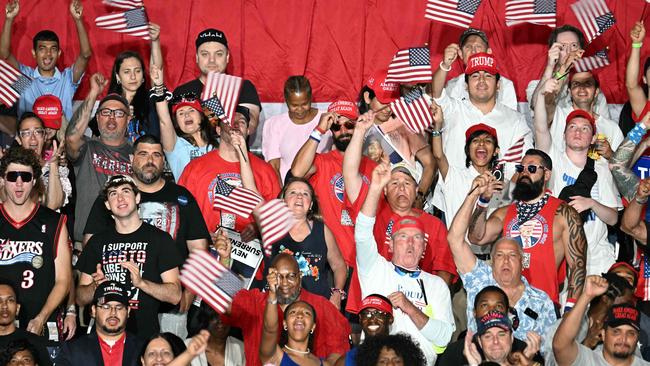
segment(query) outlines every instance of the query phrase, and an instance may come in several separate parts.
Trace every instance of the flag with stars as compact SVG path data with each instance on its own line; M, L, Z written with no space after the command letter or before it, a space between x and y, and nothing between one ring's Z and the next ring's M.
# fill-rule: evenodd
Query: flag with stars
M650 300L650 261L647 254L643 253L643 265L642 270L643 274L642 278L643 282L643 300L646 301Z
M259 225L263 243L263 247L266 255L270 256L272 252L272 245L277 241L286 235L293 226L295 222L295 218L287 205L283 200L278 199L274 199L261 206L258 210L257 220Z
M604 0L581 0L571 4L571 8L575 14L582 28L588 43L602 34L614 25L616 21L611 11L607 6Z
M110 6L125 9L134 9L139 8L144 6L144 5L143 1L139 0L103 0L103 4Z
M433 124L433 119L430 110L430 104L423 95L422 91L418 88L414 88L399 99L390 103L391 109L396 116L401 120L408 129L414 133L418 134Z
M388 68L386 82L405 83L427 83L431 82L433 74L431 68L429 47L417 47L399 50L394 57Z
M216 110L210 109L219 118L226 123L230 125L234 118L235 111L238 104L240 92L242 85L243 79L239 77L216 72L210 72L207 77L205 85L202 94L201 99L204 103L216 98L216 100L207 105L209 109L211 104ZM218 112L222 112L220 117Z
M506 9L505 13L506 25L510 26L522 23L529 23L548 26L552 28L556 27L556 0L510 0L506 2Z
M23 74L8 63L3 60L0 60L0 102L1 102L8 107L12 106L17 102L21 95L31 84L32 80Z
M243 281L235 274L219 262L217 258L213 257L210 253L204 250L198 250L191 253L184 264L180 274L180 279L183 285L198 296L220 314L224 314L230 306L236 293L243 288Z
M212 97L200 103L205 107L215 114L216 117L224 121L227 117L221 103L217 97Z
M468 28L472 22L476 12L481 3L481 0L428 0L425 12L425 18L461 27L462 28Z
M213 208L216 210L222 210L234 213L242 217L247 218L256 206L263 200L261 196L254 191L241 187L236 187L229 184L219 177L213 189Z
M144 7L139 8L120 13L116 13L98 17L95 20L96 26L102 29L123 33L133 36L140 37L146 40L150 40L148 26L149 21Z
M393 230L395 219L395 214L394 214L389 221L385 234L385 241L383 245L388 246L390 241L392 238ZM429 234L425 231L425 246L428 242Z
M574 65L576 72L584 72L604 67L610 65L607 49L604 49L597 52L592 56L580 58L581 59L576 60Z

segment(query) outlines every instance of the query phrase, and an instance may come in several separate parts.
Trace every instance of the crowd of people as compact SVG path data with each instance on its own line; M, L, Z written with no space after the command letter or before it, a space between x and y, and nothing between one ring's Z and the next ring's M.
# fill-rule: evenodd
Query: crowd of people
M289 76L283 88L288 112L259 121L262 106L253 81L244 79L233 119L223 119L199 99L210 72L225 73L231 55L227 35L215 28L204 29L195 38L197 78L175 88L165 83L160 26L149 23L151 55L148 66L137 52L124 50L115 57L111 75L88 74L90 88L75 107L72 100L93 54L79 0L71 0L69 11L77 31L79 53L73 64L61 71L57 66L63 45L54 31L42 30L32 38L36 68L23 64L11 53L12 24L20 14L19 0L8 1L0 41L0 58L32 79L13 108L0 109L1 131L15 140L0 157L0 365L411 365L650 365L650 263L646 254L650 214L646 212L650 183L636 168L650 153L649 59L641 68L640 52L647 32L640 21L630 31L625 85L630 98L617 123L599 87L598 70L577 72L574 66L586 47L582 31L568 24L552 30L543 74L511 81L490 48L487 33L471 27L442 51L430 84L400 84L387 81L387 69L373 70L354 101L340 97L323 112L312 106L312 85L305 75ZM190 253L207 252L243 281L224 311L214 309L181 283L181 270ZM280 197L294 216L293 227L264 254L257 215L214 204L240 186L269 201ZM429 102L432 124L423 133L414 133L391 111L391 103L417 87ZM514 86L528 83L529 116L519 112ZM250 152L248 137L259 130L262 136L262 155ZM464 66L464 74L450 80L447 75L457 58Z

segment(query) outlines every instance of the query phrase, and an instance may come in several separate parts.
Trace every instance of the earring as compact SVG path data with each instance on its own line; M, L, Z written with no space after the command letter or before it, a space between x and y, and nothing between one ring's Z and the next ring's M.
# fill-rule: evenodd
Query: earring
M310 334L313 334L314 333L314 329L313 328L310 332Z

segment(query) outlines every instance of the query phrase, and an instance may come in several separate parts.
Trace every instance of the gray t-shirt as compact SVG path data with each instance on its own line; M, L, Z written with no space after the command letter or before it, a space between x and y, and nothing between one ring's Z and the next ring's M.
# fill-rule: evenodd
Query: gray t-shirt
M75 241L83 241L83 230L94 201L101 190L108 177L119 174L127 175L131 175L132 170L129 156L133 154L133 148L131 144L127 142L117 147L107 146L98 139L94 138L90 139L84 136L85 143L81 148L79 158L73 162L76 178L76 190L77 196L75 210L75 220L73 237Z
M572 365L575 366L611 366L603 357L602 349L592 350L585 346L578 343L578 354L575 360ZM634 360L631 366L637 366L650 365L650 362L645 361L637 356L634 356Z

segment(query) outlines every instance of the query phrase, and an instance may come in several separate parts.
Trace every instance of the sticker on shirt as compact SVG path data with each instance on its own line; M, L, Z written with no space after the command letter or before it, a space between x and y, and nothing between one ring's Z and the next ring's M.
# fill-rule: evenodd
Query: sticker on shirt
M235 230L236 219L236 215L234 214L226 213L222 212L220 219L220 226L224 227Z
M149 202L144 202L140 203L139 211L139 215L143 221L161 230L167 232L175 241L180 227L180 210L177 204L165 202L155 202L151 201Z
M524 250L532 248L539 243L544 243L548 235L549 227L546 219L538 214L538 215L520 225L514 219L506 230L507 236L512 238L519 243Z
M320 272L317 264L323 260L323 257L321 253L303 252L294 252L287 248L283 244L280 247L280 253L286 253L293 256L296 260L303 278L308 277L312 277L314 281L318 281L320 278Z
M334 175L330 181L330 185L332 186L334 195L338 200L338 201L342 203L344 202L345 192L345 187L343 177L341 173L338 173Z

